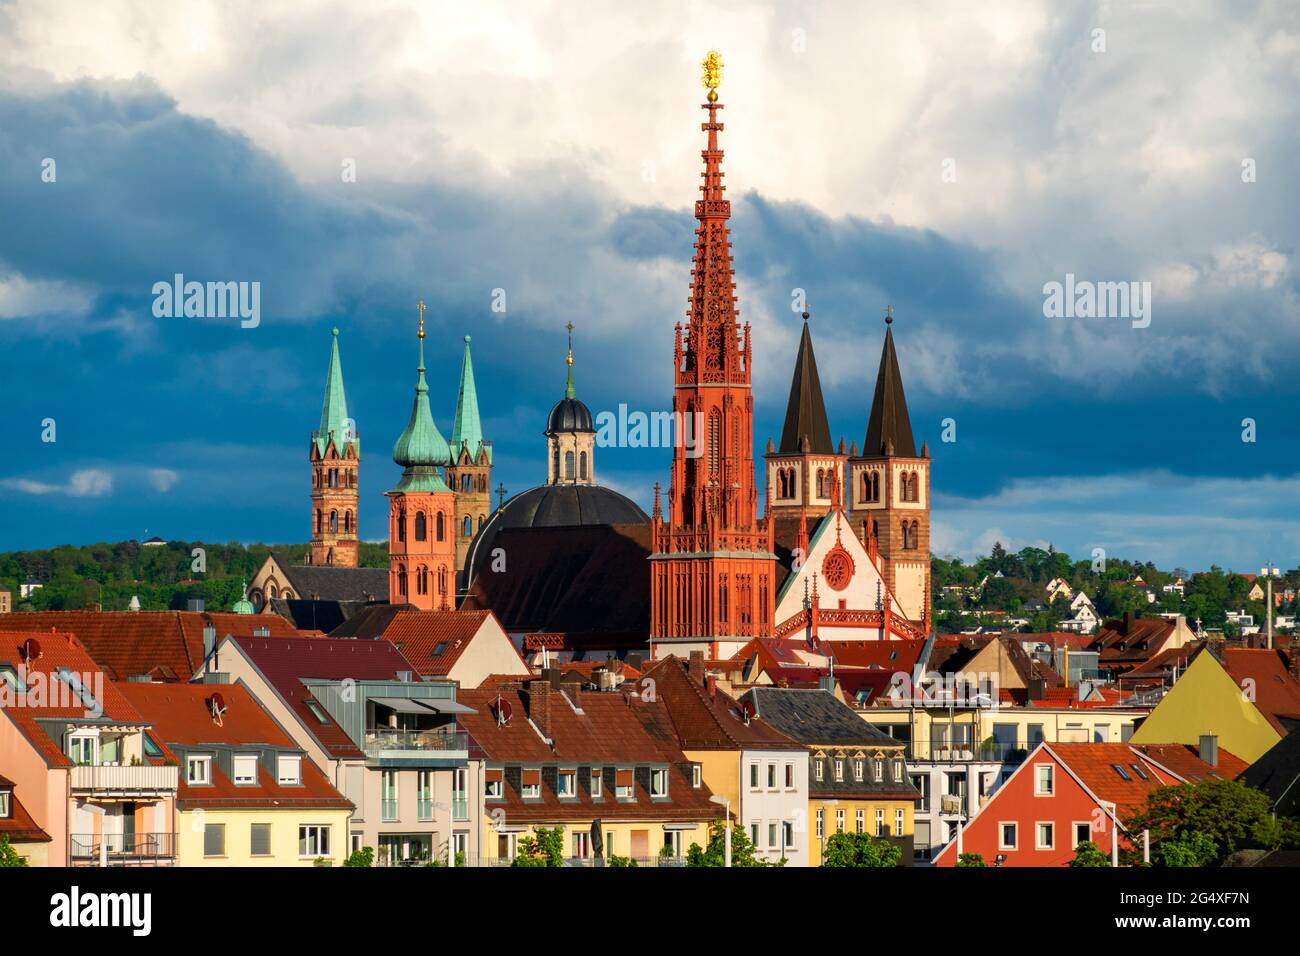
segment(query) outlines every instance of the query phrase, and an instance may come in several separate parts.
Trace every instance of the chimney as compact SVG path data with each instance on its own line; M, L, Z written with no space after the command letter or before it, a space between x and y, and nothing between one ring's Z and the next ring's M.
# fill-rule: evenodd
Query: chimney
M1199 736L1199 753L1200 759L1211 766L1217 767L1218 763L1218 739L1216 734L1204 734Z
M1123 634L1128 635L1130 631L1133 619L1133 611L1125 611L1123 617Z
M551 740L550 723L552 685L548 679L538 679L528 683L528 716L546 738Z
M187 607L190 612L204 613L205 609L205 599L201 598L192 598L187 601Z
M205 662L211 661L215 650L216 642L216 630L215 625L208 623L203 627L203 642L204 658Z
M692 650L689 655L688 664L688 674L691 680L698 685L704 684L704 658L703 651L699 650Z
M715 675L709 675L706 680L706 684L709 696L712 699L716 699L717 695L717 679Z

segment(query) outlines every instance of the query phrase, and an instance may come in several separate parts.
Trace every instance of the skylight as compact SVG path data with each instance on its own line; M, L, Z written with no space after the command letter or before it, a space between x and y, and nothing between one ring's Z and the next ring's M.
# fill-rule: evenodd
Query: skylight
M1113 764L1112 767L1123 780L1127 781L1131 781L1131 778L1122 766L1118 764Z

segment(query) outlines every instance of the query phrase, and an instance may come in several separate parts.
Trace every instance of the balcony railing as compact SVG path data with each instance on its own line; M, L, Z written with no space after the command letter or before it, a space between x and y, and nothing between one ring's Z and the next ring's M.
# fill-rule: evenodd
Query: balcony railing
M427 753L432 756L441 753L464 751L468 749L467 735L463 732L449 732L438 730L401 730L379 728L366 731L364 751L371 756L401 752Z
M383 822L394 822L398 820L398 803L396 799L381 799L381 816Z
M456 821L463 821L469 819L469 802L467 797L453 797L451 802L452 810L452 818Z
M175 833L138 833L134 834L73 834L69 836L71 859L76 865L98 865L102 860L111 865L169 862L175 858Z
M931 742L928 746L925 742L913 742L908 749L908 759L914 761L946 763L997 762L1008 764L1020 764L1037 744L1024 741L987 741L979 743L964 742L960 743Z
M79 765L72 768L71 777L71 787L73 791L106 794L140 795L151 794L161 795L176 792L179 767L140 765L135 766Z

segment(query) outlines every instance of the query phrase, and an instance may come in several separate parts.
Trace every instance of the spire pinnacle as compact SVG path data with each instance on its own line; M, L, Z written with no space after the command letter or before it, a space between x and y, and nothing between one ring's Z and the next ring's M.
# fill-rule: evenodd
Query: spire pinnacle
M332 339L331 354L326 383L320 423L315 440L318 453L323 457L332 438L340 455L344 455L347 443L355 441L355 437L349 433L349 419L343 380L338 339L340 330L334 327L331 331Z
M882 455L916 458L915 443L892 334L892 306L886 309L886 330L869 419L862 452L863 457L874 457Z
M406 469L396 491L449 491L438 468L450 461L450 448L438 429L430 411L424 361L424 316L425 306L422 300L417 306L420 316L417 336L419 344L419 363L417 369L417 381L411 416L406 427L394 445L393 460Z
M807 451L822 454L834 453L808 322L809 314L806 310L791 383L786 415L779 447L780 454L792 454L804 452L803 444L807 443Z
M568 333L568 351L566 359L567 371L567 381L565 393L565 398L570 399L575 398L575 389L572 369L573 365L572 334L574 326L571 321L566 324L566 328Z
M463 355L458 394L450 441L452 461L458 460L461 451L466 450L474 461L478 461L480 451L486 446L483 438L474 371L471 356L471 337L465 334Z

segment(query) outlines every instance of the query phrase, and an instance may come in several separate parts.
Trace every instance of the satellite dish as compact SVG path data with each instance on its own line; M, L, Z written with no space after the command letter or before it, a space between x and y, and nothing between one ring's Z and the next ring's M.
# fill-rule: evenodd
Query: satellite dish
M510 702L499 695L495 703L495 708L498 725L503 725L509 722L512 714L512 708Z
M214 721L218 726L222 726L222 717L227 710L227 706L223 696L220 692L212 694L208 699L208 703L211 714Z
M742 719L747 726L756 715L756 710L752 701L745 701L742 705Z
M29 664L40 657L42 653L40 643L33 638L28 638L19 646L20 654L24 663Z

